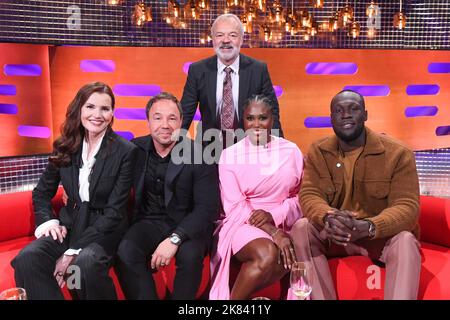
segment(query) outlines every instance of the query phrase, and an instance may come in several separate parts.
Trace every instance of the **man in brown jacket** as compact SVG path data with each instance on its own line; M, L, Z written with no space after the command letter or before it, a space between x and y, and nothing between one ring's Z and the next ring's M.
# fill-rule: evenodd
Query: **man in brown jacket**
M331 102L331 119L335 136L322 139L313 144L308 153L302 186L299 197L305 219L298 220L291 231L298 260L310 262L312 271L312 299L337 299L327 260L328 257L363 255L385 264L386 268L385 299L417 299L421 262L418 240L419 186L415 163L414 153L404 145L384 135L377 134L363 125L367 119L364 98L356 92L345 90L336 95Z

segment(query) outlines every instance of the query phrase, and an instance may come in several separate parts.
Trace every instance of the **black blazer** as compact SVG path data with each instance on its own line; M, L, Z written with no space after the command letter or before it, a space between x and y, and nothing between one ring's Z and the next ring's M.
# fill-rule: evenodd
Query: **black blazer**
M184 163L174 163L173 155L168 165L165 178L164 187L165 202L169 224L174 225L174 229L169 231L178 233L183 239L207 236L212 229L214 221L217 220L219 204L219 188L217 166L203 163L197 164L193 162L195 152L202 152L201 146L186 137L182 137L173 150L181 150L180 155L186 157ZM150 147L153 142L151 135L148 135L132 140L138 148L138 153L134 179L135 200L134 209L134 220L141 218L143 215L141 208L143 197L145 175ZM183 152L183 148L190 151L190 155Z
M61 209L59 216L60 224L66 226L69 232L69 247L75 249L82 248L93 242L97 242L107 234L124 231L127 225L126 212L127 202L132 183L133 170L136 159L137 149L135 145L119 136L109 129L106 133L96 157L96 161L91 174L89 192L90 201L82 203L79 194L79 170L81 162L81 146L77 153L72 156L72 161L68 166L59 168L49 162L32 194L33 203L37 226L55 217L51 204L51 200L56 194L60 181L69 198L68 204Z
M181 103L183 111L183 119L182 128L188 130L198 105L199 104L200 111L202 119L202 128L203 132L211 128L219 129L216 106L217 68L217 56L215 55L190 65L187 79L185 84ZM265 63L244 55L240 53L239 70L239 95L238 100L239 122L239 128L243 128L243 105L246 100L254 94L263 94L273 101L274 106L273 111L274 120L273 129L280 129L280 136L283 136L280 120L278 101L275 94L267 67Z

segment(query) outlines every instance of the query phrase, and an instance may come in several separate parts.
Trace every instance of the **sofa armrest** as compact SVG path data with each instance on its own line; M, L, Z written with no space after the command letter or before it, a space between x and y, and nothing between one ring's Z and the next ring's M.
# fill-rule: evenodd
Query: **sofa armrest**
M0 242L33 235L35 228L35 220L32 201L31 191L27 191L23 192L18 192L7 194L0 194ZM62 200L62 188L59 188L58 192L52 200L52 206L57 214L63 205Z
M421 196L420 201L420 211L419 220L421 231L420 240L431 243L447 247L450 247L450 199L441 198L429 196Z

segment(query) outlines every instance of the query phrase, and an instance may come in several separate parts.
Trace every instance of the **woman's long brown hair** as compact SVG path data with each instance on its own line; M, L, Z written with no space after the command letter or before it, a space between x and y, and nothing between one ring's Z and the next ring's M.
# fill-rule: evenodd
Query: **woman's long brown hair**
M53 146L54 150L52 154L49 158L49 161L58 167L61 167L69 165L71 161L71 156L77 152L85 135L85 130L81 122L81 109L82 107L93 93L104 93L110 96L112 103L112 108L114 111L115 101L114 94L109 86L101 82L94 82L85 85L78 91L75 97L69 105L66 114L66 118L61 128L61 136L54 141ZM110 126L113 125L111 121Z

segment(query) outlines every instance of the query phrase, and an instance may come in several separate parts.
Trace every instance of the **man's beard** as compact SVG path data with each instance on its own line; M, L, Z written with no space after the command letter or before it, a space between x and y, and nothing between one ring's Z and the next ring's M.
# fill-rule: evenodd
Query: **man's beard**
M222 60L228 61L236 57L239 53L239 49L235 47L233 47L232 51L228 53L225 53L220 50L220 46L219 48L216 48L215 51L218 57Z

